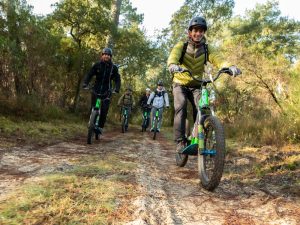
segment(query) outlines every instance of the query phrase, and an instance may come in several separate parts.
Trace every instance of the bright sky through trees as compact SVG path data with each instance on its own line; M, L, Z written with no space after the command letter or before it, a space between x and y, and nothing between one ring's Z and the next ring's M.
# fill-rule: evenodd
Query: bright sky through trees
M167 27L173 13L179 9L184 2L184 0L131 0L133 6L137 8L138 13L144 13L144 27L147 31L147 35L153 35L155 30ZM298 11L300 6L300 2L293 0L279 0L279 6L281 11L284 16L288 16L295 19L300 20L300 15ZM44 14L51 13L52 9L50 5L58 1L56 0L49 0L45 1L37 0L27 0L28 3L34 6L34 13L39 14ZM246 0L235 0L235 6L234 13L237 15L243 15L246 9L250 9L254 8L256 3L264 3L268 0L254 0L250 1Z

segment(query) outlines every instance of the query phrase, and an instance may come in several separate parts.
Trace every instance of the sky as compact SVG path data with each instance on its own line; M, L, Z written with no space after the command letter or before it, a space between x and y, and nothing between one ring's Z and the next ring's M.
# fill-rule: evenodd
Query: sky
M144 22L143 26L149 36L153 35L156 29L161 29L167 27L171 19L172 14L180 8L184 2L184 0L131 0L133 6L137 8L137 13L144 13ZM294 0L279 0L279 7L283 15L300 21L300 14L298 9L300 8L300 1ZM56 0L27 0L28 4L34 6L33 12L37 14L45 15L52 12L53 9L50 5L58 1ZM253 9L256 3L264 3L268 0L235 0L234 15L244 15L246 9Z

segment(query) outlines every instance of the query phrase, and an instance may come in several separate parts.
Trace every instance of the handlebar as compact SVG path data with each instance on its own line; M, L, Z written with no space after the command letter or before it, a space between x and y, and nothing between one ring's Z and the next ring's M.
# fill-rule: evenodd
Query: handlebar
M146 109L151 109L152 107L153 106L149 105L145 104L147 105L141 105L141 108Z
M215 81L219 78L222 73L226 73L231 76L229 68L225 67L221 69L220 69L216 75L217 76L215 76L210 79L199 79L194 77L190 71L185 69L186 70L181 71L184 72L188 72L192 78L196 81L205 85L209 83L211 83Z
M111 89L108 89L105 93L101 94L96 92L95 91L91 86L86 86L88 87L83 87L84 90L88 90L92 92L94 94L100 97L103 97L116 93L115 90Z
M151 106L151 108L155 108L157 110L161 110L159 109L165 108L165 106L157 108L158 107Z

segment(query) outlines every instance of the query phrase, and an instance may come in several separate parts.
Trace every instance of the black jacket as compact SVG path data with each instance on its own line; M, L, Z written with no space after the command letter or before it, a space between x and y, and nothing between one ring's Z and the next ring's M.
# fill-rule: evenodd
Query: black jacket
M150 95L148 96L147 97L145 93L143 96L141 96L139 103L139 105L143 108L145 108L147 105L148 97L149 99Z
M95 63L85 77L83 83L87 85L91 80L94 75L96 76L94 87L95 92L99 93L100 94L104 94L108 90L112 88L112 81L114 81L115 89L116 92L119 92L121 83L119 71L118 73L118 67L111 62L107 62L101 61L96 63Z

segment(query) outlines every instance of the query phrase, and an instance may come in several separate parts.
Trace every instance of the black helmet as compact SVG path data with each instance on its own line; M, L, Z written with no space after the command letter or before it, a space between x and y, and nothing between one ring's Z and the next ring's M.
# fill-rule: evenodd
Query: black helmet
M112 56L112 49L110 48L104 48L102 51L102 56L104 54L108 54L108 55Z
M191 31L193 27L200 27L204 28L205 32L207 29L207 25L206 20L202 17L196 16L198 17L194 17L189 23L188 31L189 30Z
M157 86L163 86L163 82L164 81L160 80L157 82Z

